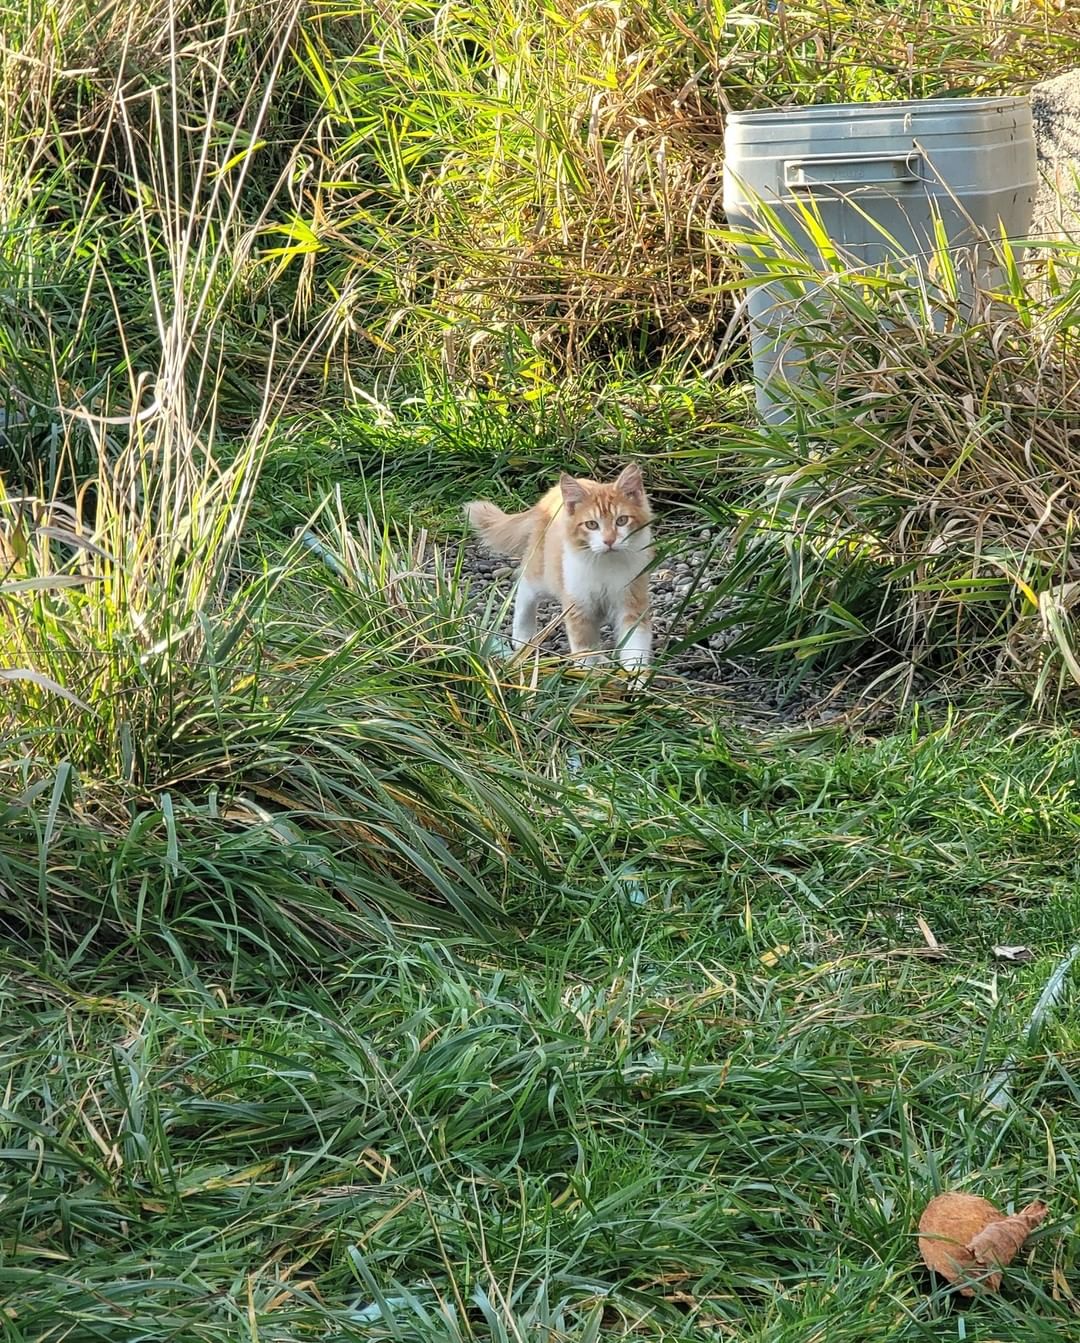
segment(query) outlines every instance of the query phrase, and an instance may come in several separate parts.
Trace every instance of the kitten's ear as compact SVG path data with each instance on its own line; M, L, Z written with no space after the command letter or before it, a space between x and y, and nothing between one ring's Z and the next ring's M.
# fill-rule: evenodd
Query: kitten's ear
M644 489L641 471L638 465L632 463L624 468L615 482L616 488L629 498L641 501L644 496Z
M577 506L585 502L587 496L587 492L578 479L564 473L560 477L559 483L564 504L569 514L572 516Z

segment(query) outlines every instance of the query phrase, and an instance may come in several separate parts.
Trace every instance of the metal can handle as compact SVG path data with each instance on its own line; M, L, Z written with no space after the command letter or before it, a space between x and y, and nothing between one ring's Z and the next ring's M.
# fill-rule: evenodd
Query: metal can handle
M874 185L906 184L923 180L920 170L923 160L918 150L913 149L902 153L858 154L832 154L784 161L784 184L790 190L795 191L819 188L852 188Z

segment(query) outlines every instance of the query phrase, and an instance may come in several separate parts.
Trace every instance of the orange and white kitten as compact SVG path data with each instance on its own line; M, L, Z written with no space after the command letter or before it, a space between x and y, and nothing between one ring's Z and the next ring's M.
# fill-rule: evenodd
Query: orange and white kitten
M570 647L575 659L588 664L600 659L600 625L606 616L614 626L620 663L627 668L644 668L651 659L651 626L647 569L652 561L651 511L638 466L629 464L611 485L565 475L530 509L510 516L489 501L475 501L464 506L470 524L491 550L521 559L512 632L515 645L525 645L535 640L538 603L543 596L560 601Z

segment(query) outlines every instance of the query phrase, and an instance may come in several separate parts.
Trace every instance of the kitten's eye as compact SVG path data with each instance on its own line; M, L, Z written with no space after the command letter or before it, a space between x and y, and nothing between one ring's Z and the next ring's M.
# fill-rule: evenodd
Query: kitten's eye
M628 524L630 520L629 516L623 515L616 519L616 527L622 527Z
M590 530L597 530L599 527L599 522L593 518L585 521L585 526Z

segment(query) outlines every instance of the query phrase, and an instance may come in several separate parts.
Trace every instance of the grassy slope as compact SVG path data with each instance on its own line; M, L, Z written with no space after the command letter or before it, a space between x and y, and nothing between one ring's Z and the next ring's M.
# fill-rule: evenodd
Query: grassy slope
M1021 1042L1026 1015L1077 926L1077 750L1071 731L928 709L877 741L849 729L750 738L731 728L724 702L657 692L631 705L572 676L544 678L535 693L488 668L454 588L387 576L410 568L402 551L375 536L349 554L360 580L343 586L313 562L289 569L258 623L229 657L236 690L193 664L187 694L198 704L205 673L230 732L177 715L172 761L134 820L94 813L102 766L88 773L72 809L47 790L30 813L4 813L1 878L58 930L47 952L24 922L3 958L5 1199L0 1214L0 1290L10 1339L480 1339L815 1339L1056 1339L1076 1330L1070 1290L1079 1168L1076 1010L1070 997L1038 1041ZM474 488L526 493L559 455L558 435L514 416L459 425L431 411L411 426L347 426L337 443L297 432L270 457L254 509L266 555L328 485L339 482L351 517L376 496L359 474L395 439L391 485L438 528ZM1053 1215L999 1300L958 1310L920 1270L912 1231L923 1201L941 1186L970 1188L1009 1205L1046 1193ZM614 435L600 414L569 440L584 462L650 452L670 507L713 446L696 429L723 416L697 407L686 428L673 416ZM423 877L463 816L490 833L499 796L510 799L513 867L485 860L482 876L502 915L450 870ZM1001 1115L982 1101L988 1076L1016 1048L1015 1110ZM385 941L368 909L409 925L421 912L403 888L436 900L432 930ZM1035 959L1017 968L995 966L993 945L1026 944ZM223 799L261 801L289 830L228 809ZM49 904L35 906L34 869L50 853ZM258 668L259 699L246 696L246 667ZM319 525L332 546L346 544L326 515ZM945 949L930 958L919 918Z
M922 1201L939 1185L961 1185L1017 1205L1046 1191L1054 1215L1002 1300L968 1308L966 1337L1048 1339L1068 1336L1078 1160L1075 1008L1066 1005L1040 1042L1020 1049L1014 1112L999 1116L979 1100L989 1072L1017 1042L1027 1011L1077 925L1077 748L1068 730L1008 732L1004 721L921 722L876 742L836 734L754 741L731 734L717 705L579 700L571 681L508 701L527 764L564 780L571 805L538 821L558 859L548 878L519 879L504 895L512 920L482 937L359 944L320 972L261 974L204 958L181 973L119 961L55 971L5 955L4 1201L0 1275L9 1338L286 1339L306 1338L493 1339L728 1337L779 1340L947 1338L962 1327L918 1271L912 1227ZM1037 959L998 975L989 950L996 943L1026 943ZM380 1323L357 1314L384 1295L396 1302ZM945 949L931 960L915 918L923 918Z

